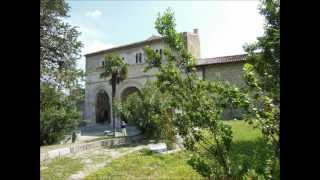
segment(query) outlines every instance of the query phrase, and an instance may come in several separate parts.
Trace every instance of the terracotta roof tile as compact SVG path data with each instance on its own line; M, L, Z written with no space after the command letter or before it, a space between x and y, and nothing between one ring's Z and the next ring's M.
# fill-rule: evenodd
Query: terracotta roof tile
M216 64L229 63L245 61L247 54L242 54L240 55L224 56L218 57L198 59L197 66L201 66L205 65Z

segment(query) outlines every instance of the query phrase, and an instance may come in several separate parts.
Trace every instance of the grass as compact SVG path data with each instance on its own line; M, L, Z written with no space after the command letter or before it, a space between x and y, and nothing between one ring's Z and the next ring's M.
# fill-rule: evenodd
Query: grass
M187 164L188 156L187 152L180 152L172 154L155 154L148 150L145 149L140 151L129 154L114 161L105 167L93 173L85 178L87 180L104 179L202 179L204 178L200 175Z
M244 121L237 120L234 120L230 121L225 121L224 123L231 126L232 127L233 135L233 142L248 141L253 141L262 138L262 135L260 130L259 129L255 129Z
M166 179L170 178L183 179L189 179L192 177L195 179L199 179L203 178L200 174L195 171L187 162L189 158L189 154L185 151L173 154L154 154L145 150L143 151L133 153L113 161L105 167L93 173L85 178L88 180L99 179L103 178L118 179ZM266 160L271 157L272 152L263 139L260 130L253 128L244 121L225 121L225 123L231 126L233 131L233 140L231 154L231 161L233 169L239 174L242 175L246 173L249 169L254 169L258 174L263 174L266 167Z
M120 158L112 161L104 167L86 177L87 180L100 179L193 179L202 179L204 178L188 164L189 153L185 151L181 151L173 154L155 154L145 149L141 151L131 153ZM231 126L233 131L233 139L230 157L232 169L241 175L245 174L248 170L253 169L259 174L264 174L266 167L266 160L272 156L272 150L265 142L259 129L254 129L244 121L225 121L225 123ZM48 164L42 165L48 168L46 168L41 170L41 175L44 180L49 179L66 179L72 174L82 169L84 165L80 159L74 159L67 157L63 158L55 159ZM92 160L93 164L96 164L108 161L110 157L107 155L93 155L88 157ZM120 152L124 152L137 145L138 144L131 144L131 145L115 147Z
M238 174L243 174L250 169L254 169L258 174L265 174L265 170L267 165L266 163L269 158L273 156L273 150L271 146L267 144L263 138L260 130L254 128L243 121L226 121L225 123L231 126L233 131L233 140L231 150L231 160L234 171L238 171Z
M64 157L62 158L58 158L54 159L50 162L47 164L43 164L42 166L48 167L40 171L41 177L45 180L59 180L68 179L68 178L70 175L75 173L83 168L83 165L80 159L73 159L68 157Z
M93 164L97 164L105 162L111 158L111 156L104 154L98 154L100 155L96 155L90 158Z

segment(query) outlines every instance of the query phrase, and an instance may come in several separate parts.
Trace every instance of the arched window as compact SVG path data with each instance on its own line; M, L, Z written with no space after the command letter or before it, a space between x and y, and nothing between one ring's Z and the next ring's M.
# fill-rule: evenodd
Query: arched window
M139 63L142 63L142 53L139 53Z
M138 53L136 53L136 63L138 63Z

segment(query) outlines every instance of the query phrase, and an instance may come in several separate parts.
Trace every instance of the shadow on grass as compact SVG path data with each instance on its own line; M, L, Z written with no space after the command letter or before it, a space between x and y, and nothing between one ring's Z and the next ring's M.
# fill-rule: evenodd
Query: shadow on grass
M231 169L233 176L237 179L241 177L249 171L247 170L254 170L257 174L262 175L266 178L266 170L268 166L267 161L274 156L274 152L272 147L266 143L264 139L258 138L254 140L249 140L237 141L233 142L232 145L230 155ZM212 165L214 169L221 169L222 167L214 160L214 156L206 151L204 151L203 157ZM191 160L187 162L192 166Z
M167 159L163 156L162 156L163 154L152 151L149 149L145 148L141 150L140 151L143 156L153 156L151 157L156 158L160 160L164 160Z
M148 149L142 149L140 152L145 156L151 156L156 154L156 153Z
M244 174L249 169L254 169L257 173L262 174L264 174L264 171L267 165L267 160L271 158L274 155L272 147L265 142L263 138L259 138L253 141L242 141L234 142L232 145L231 159L232 165L232 169L236 170L238 175L239 174Z

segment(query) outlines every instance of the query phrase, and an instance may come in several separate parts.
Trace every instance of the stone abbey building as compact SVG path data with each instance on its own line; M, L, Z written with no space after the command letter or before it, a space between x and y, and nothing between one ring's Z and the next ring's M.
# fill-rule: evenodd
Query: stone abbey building
M88 124L105 123L112 125L111 86L108 79L99 77L102 70L102 65L105 55L109 53L117 53L123 58L125 62L129 64L128 71L128 78L117 85L116 97L119 99L125 99L129 94L140 90L148 79L155 79L155 75L156 69L152 69L144 74L143 70L145 65L143 48L147 45L153 48L162 55L164 48L168 47L160 36L151 36L151 37L143 41L133 43L112 48L84 55L86 58L86 76L85 99L85 111L84 116ZM200 42L198 30L194 28L193 32L182 32L186 46L193 56L197 58L197 65L198 75L202 78L208 80L224 80L235 84L242 85L244 82L242 78L242 69L246 56L245 54L210 58L201 58L200 49ZM117 118L116 122L116 126L119 126L119 121Z

